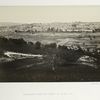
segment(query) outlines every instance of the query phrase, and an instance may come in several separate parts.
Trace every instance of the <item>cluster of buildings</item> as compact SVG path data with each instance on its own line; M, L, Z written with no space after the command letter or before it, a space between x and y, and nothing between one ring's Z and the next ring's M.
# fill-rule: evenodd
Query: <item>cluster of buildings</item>
M28 32L32 33L41 32L70 32L68 33L73 32L91 32L89 33L96 32L100 32L100 23L92 22L74 22L72 23L39 23L25 24L16 25L6 26L0 27L0 31L6 31L10 30L8 31L23 32Z

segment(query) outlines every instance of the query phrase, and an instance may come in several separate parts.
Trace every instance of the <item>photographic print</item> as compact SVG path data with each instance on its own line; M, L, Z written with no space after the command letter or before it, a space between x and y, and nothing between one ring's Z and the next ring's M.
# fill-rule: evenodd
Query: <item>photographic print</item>
M89 82L100 81L100 6L1 6L0 9L0 82Z

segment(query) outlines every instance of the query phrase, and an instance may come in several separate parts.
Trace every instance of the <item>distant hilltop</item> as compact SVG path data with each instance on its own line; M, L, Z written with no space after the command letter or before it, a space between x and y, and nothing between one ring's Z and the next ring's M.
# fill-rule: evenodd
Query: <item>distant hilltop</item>
M20 25L20 23L8 22L0 22L0 26L11 26L16 25Z

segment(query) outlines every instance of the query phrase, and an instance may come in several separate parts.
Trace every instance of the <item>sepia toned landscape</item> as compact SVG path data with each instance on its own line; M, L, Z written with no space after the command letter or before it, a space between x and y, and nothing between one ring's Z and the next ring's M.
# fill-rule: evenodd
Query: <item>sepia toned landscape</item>
M23 23L23 22L19 23L11 22L1 22L0 25L0 81L3 82L81 82L88 81L86 82L93 81L100 81L100 22L98 21L73 21L69 22L65 21L61 21L60 18L58 23L55 19L55 22L33 22L29 23L27 22ZM43 18L42 13L40 17L42 20ZM88 9L92 11L93 7L91 9L91 7ZM82 9L86 9L84 6ZM56 15L54 18L58 18ZM61 16L59 14L59 19Z

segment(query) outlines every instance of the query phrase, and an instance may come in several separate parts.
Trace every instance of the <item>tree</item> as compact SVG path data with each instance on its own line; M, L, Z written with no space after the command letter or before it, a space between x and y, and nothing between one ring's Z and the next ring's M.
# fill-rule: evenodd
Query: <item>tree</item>
M42 48L41 47L41 42L37 41L35 44L35 48L38 49Z

